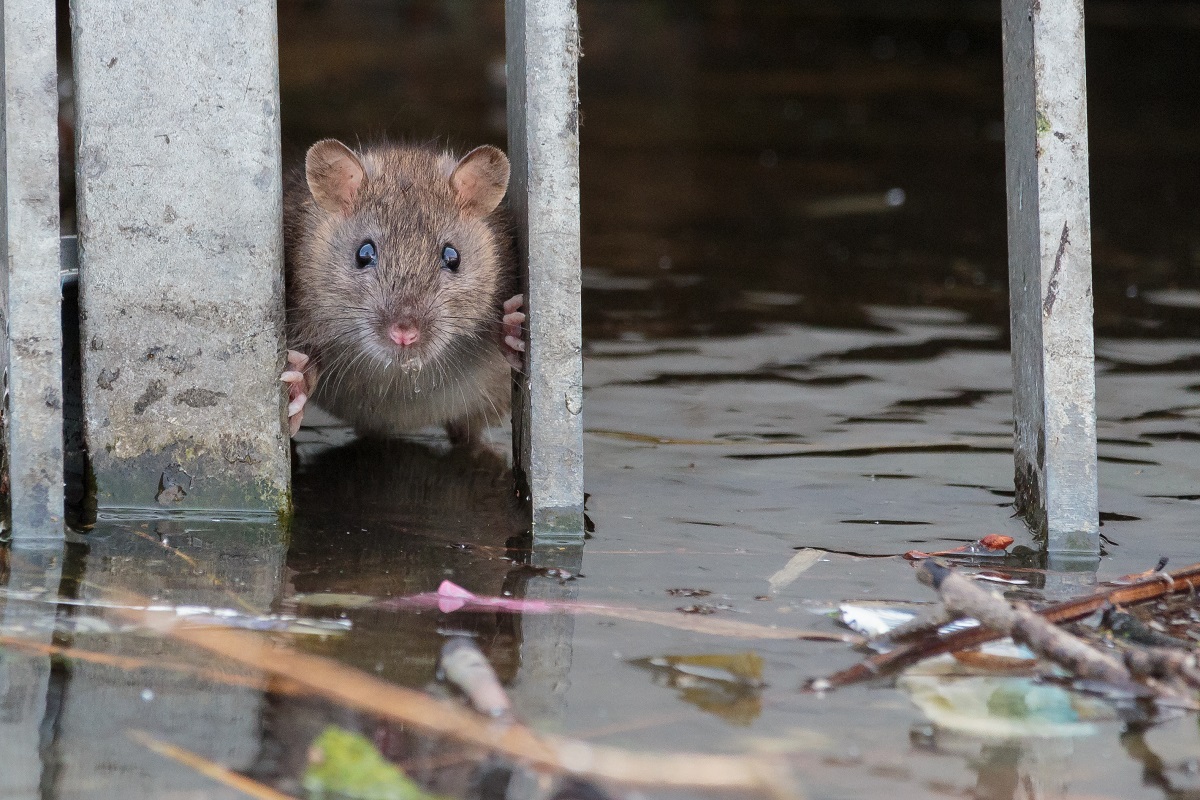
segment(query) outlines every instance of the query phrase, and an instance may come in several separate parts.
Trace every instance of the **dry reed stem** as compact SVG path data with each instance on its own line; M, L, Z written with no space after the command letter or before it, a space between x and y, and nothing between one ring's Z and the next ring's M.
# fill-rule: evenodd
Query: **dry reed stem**
M128 730L127 735L136 742L156 753L188 767L228 787L232 788L258 800L297 800L291 795L282 793L266 785L242 775L181 747L156 739L146 732L139 730Z
M286 679L314 694L363 712L410 725L426 732L484 748L544 769L617 784L671 788L692 788L760 792L778 800L800 800L803 796L786 766L779 760L753 756L688 753L642 753L591 744L566 737L539 734L520 724L496 722L455 704L387 682L369 674L324 657L304 653L253 632L207 627L188 627L144 611L116 610L117 615L236 662ZM137 600L125 594L126 601L132 604Z

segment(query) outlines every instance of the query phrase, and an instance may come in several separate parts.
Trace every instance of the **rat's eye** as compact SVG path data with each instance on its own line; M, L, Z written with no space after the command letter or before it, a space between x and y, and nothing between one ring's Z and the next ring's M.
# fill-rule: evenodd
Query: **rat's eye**
M448 242L443 248L441 255L444 267L452 272L457 272L460 262L460 255L456 248Z
M360 269L373 268L377 266L377 258L376 247L373 241L367 239L359 248L356 255L356 261L357 265Z

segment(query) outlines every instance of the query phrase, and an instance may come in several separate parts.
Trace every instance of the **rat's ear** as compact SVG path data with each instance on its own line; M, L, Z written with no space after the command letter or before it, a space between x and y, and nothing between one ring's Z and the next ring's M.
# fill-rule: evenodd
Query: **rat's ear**
M472 150L459 161L450 177L451 186L463 209L482 215L490 214L499 204L506 192L510 174L509 161L502 151L492 146L485 145Z
M352 208L358 192L366 181L365 170L357 155L340 141L333 139L324 139L312 145L306 154L305 165L307 184L317 205L329 213L347 213Z

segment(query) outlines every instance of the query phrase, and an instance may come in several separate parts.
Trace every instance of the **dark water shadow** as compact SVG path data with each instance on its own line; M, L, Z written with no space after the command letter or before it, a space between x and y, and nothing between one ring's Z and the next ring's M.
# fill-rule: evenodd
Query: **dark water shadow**
M335 614L351 621L347 635L309 647L400 685L445 694L438 675L439 654L449 636L467 636L484 652L503 684L528 683L545 666L527 664L531 636L520 615L504 613L443 613L436 609L387 610L367 608L325 611L317 601L322 593L365 595L378 599L434 591L447 579L477 594L522 597L541 575L527 567L530 553L526 525L506 459L487 449L450 449L440 444L362 440L320 454L300 466L294 481L296 519L286 563L290 577L285 603L308 615ZM314 699L277 694L268 696L263 713L263 743L251 773L286 790L295 790L290 777L303 773L311 740L332 723L367 735L388 758L405 764L410 776L434 792L457 797L487 797L490 783L506 782L510 765L479 761L476 756L446 759L445 754L462 750L459 745Z

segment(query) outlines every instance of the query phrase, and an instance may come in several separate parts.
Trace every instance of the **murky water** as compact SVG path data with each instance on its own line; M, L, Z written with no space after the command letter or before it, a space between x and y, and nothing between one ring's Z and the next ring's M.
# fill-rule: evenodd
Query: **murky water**
M259 641L324 656L400 685L451 696L437 680L437 653L451 632L475 637L532 727L633 750L782 754L812 797L1153 798L1195 794L1200 732L1192 714L1143 730L1103 718L1083 737L973 736L933 722L889 681L816 696L797 691L803 680L855 663L863 654L845 643L722 636L623 617L449 613L389 607L385 600L432 591L446 578L480 595L574 599L661 613L681 621L725 620L836 633L844 629L819 613L844 600L930 601L902 552L948 548L997 532L1034 544L1012 515L1011 400L1007 334L998 7L993 3L581 2L586 57L582 60L588 513L596 528L569 582L532 568L503 458L450 451L437 439L383 445L357 442L333 424L304 431L297 443L296 516L289 539L267 521L101 520L62 552L6 551L0 565L0 797L244 797L143 745L134 730L295 793L311 736L331 722L364 730L419 778L455 796L481 796L477 756L457 743L375 721L182 641L125 608L151 598L166 614L254 629ZM1104 557L1098 578L1200 560L1196 522L1200 492L1200 281L1200 57L1194 43L1200 19L1188 4L1088 4ZM452 144L503 143L501 3L282 3L284 134L294 150L323 135L449 135ZM762 658L761 682L673 673L645 658L752 653ZM1091 575L1033 575L1034 590L1057 597L1085 590ZM804 573L769 583L800 547L825 551Z

